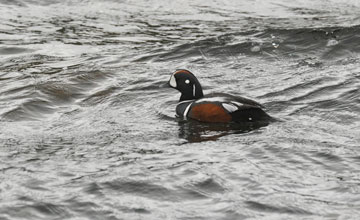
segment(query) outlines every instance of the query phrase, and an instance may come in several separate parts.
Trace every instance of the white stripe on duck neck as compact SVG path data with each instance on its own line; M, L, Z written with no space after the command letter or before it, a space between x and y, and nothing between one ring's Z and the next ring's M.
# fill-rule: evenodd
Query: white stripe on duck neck
M183 100L185 101L180 101L178 104L178 105L181 104L189 102L193 102L195 100Z
M189 103L184 112L183 117L186 119L188 113L192 104L193 103Z

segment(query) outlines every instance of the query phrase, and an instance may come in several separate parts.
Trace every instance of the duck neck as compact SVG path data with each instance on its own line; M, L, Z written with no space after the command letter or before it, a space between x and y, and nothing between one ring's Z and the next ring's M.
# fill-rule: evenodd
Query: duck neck
M198 83L196 84L194 84L193 88L190 92L190 90L183 91L181 94L180 100L179 101L195 100L204 97L201 85Z

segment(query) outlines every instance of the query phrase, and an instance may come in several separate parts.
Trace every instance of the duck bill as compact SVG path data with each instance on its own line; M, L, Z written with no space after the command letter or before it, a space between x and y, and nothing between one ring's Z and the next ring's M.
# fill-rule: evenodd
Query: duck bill
M170 82L165 82L167 83L163 83L158 87L161 88L172 88L169 83Z

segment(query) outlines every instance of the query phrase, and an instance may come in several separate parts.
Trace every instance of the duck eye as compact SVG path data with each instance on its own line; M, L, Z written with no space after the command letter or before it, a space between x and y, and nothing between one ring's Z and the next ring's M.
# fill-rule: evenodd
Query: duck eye
M185 79L185 83L188 84L191 82L187 79L186 81Z

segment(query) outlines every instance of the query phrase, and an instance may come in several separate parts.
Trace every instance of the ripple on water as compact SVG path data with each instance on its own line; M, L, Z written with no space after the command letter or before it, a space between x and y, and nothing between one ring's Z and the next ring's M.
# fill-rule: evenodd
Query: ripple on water
M29 57L24 57L20 60L11 60L6 65L8 80L13 82L2 88L2 101L9 103L16 98L17 102L12 105L8 106L6 111L2 113L2 118L8 120L14 120L18 121L27 120L36 120L46 118L46 115L54 113L61 107L71 105L84 98L86 99L89 93L97 87L101 86L102 82L111 76L111 71L94 69L90 69L77 61L73 62L69 61L63 62L62 58L43 56L31 56ZM17 74L12 76L12 72L21 72L20 80ZM53 66L56 61L56 67ZM42 70L40 74L39 69ZM19 65L16 63L22 63ZM18 82L16 85L14 82ZM16 86L15 88L10 86Z
M360 42L360 26L353 26L352 27L314 28L288 29L268 29L261 31L253 31L225 34L218 36L173 46L170 50L158 52L156 51L150 55L145 55L134 60L136 62L143 62L147 61L158 62L163 62L195 57L207 59L211 57L216 57L224 59L236 59L240 56L261 56L266 59L275 60L286 58L295 59L300 59L300 62L316 57L320 57L320 61L316 61L315 64L308 64L318 66L323 62L327 62L334 59L342 59L353 56L357 57L357 53L360 52L360 48L357 42Z
M25 48L17 47L1 47L0 50L0 54L3 55L10 55L26 53L30 53L34 51L34 50L29 49Z

